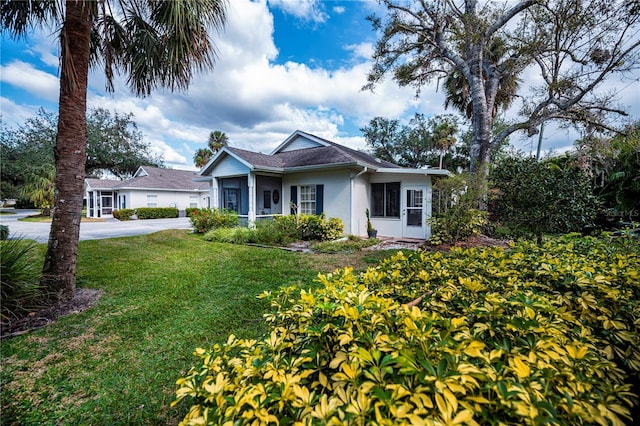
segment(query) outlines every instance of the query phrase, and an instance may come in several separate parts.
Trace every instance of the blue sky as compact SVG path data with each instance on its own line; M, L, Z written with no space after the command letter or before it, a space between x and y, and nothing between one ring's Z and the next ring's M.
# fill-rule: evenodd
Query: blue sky
M97 70L90 75L88 107L101 107L122 113L133 113L140 130L156 152L162 154L168 167L193 168L193 153L206 145L209 132L217 129L226 133L232 146L262 152L270 152L295 130L303 130L357 149L366 147L360 129L376 116L407 120L417 112L428 115L445 113L442 94L434 86L424 87L418 100L412 88L400 88L388 78L372 92L359 90L365 84L376 36L365 17L374 12L385 14L376 1L262 0L231 0L226 29L222 34L213 34L220 55L214 71L197 75L186 93L155 92L143 100L132 95L121 78L115 82L115 94L105 93L105 77ZM30 34L25 40L15 41L2 33L0 80L0 107L3 122L10 126L22 123L41 107L50 112L57 112L58 80L58 43L51 28ZM549 126L545 132L544 147L564 150L571 146L577 135L571 131ZM640 84L636 78L635 82L621 82L615 88L623 89L621 103L629 105L632 116L640 118ZM525 151L535 148L536 138L512 137L512 145Z

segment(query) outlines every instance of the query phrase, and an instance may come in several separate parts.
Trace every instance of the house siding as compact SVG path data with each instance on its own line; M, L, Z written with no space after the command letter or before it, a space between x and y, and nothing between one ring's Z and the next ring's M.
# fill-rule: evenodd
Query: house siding
M298 173L283 176L283 186L282 201L284 206L288 206L291 200L291 186L310 185L324 185L323 190L323 210L327 217L335 217L341 219L345 226L344 233L351 233L350 212L351 214L350 202L351 198L350 183L350 174L349 170L334 170L330 172L320 172ZM289 209L285 209L285 213L289 213Z
M424 188L425 192L425 209L426 233L423 238L428 239L431 234L431 227L428 221L432 213L432 200L431 177L423 175L380 174L371 176L370 183L377 183L400 182L402 195L401 208L403 212L406 206L405 193L405 188L412 186ZM371 219L372 224L378 231L379 236L403 236L403 222L406 218L402 213L400 218L386 218L376 217ZM370 184L366 191L370 194Z
M225 156L215 168L212 175L214 177L226 177L243 175L247 175L250 170L247 166L238 160L230 156Z
M298 137L279 152L284 152L297 150L317 147L320 146L318 143L304 137Z
M175 207L182 211L186 210L190 206L191 196L197 196L198 207L203 208L207 207L207 202L208 192L191 192L169 191L138 190L132 191L123 190L118 192L118 196L126 196L127 202L127 208L132 208L147 207L147 195L156 195L157 199L157 207Z

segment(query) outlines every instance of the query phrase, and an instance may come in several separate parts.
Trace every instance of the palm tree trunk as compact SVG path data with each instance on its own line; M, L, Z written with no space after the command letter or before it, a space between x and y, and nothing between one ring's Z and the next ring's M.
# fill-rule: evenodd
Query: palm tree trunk
M76 286L75 273L83 195L86 157L86 96L90 53L91 19L91 5L84 2L71 0L66 2L65 18L60 37L61 41L61 66L58 131L54 150L56 174L55 181L55 196L50 233L41 282L44 287L50 291L54 300L70 300L75 296Z

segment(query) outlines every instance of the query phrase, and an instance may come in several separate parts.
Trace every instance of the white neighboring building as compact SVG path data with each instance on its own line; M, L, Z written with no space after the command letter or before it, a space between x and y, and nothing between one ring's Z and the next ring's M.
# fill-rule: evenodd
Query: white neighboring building
M112 180L87 178L84 185L87 217L98 218L112 217L113 210L126 209L135 209L141 207L172 207L177 208L183 216L186 209L191 207L200 208L210 208L209 185L205 182L197 182L193 179L197 177L196 172L147 166L140 166L132 178L125 180Z

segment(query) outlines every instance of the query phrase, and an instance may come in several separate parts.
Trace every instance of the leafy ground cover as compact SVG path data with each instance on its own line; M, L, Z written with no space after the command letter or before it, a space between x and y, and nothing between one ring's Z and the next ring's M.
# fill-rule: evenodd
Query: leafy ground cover
M80 242L78 262L78 288L101 290L102 296L96 305L88 311L63 317L47 327L2 342L1 393L0 425L49 424L141 425L174 424L186 414L186 407L170 408L170 403L175 397L175 382L179 375L186 373L193 360L191 354L196 346L209 346L225 342L230 334L249 339L261 338L268 330L262 315L270 310L268 301L256 298L264 290L273 291L282 286L313 287L316 274L347 266L361 270L387 256L390 252L363 252L326 255L293 253L287 251L207 242L184 231L165 231L155 234L134 237Z
M230 336L226 344L195 350L199 363L178 381L177 404L189 401L192 408L182 424L267 424L317 424L498 425L585 424L612 425L636 424L640 373L640 250L636 239L601 240L568 236L539 245L523 241L508 248L455 248L446 253L399 253L361 274L347 269L320 277L323 286L308 290L293 287L263 296L272 300L274 312L267 317L271 325L269 336L259 341Z

